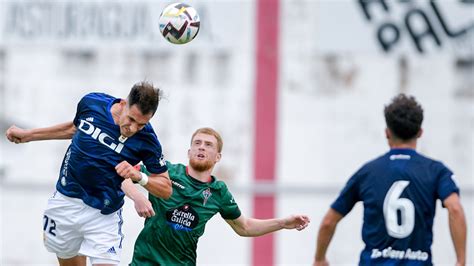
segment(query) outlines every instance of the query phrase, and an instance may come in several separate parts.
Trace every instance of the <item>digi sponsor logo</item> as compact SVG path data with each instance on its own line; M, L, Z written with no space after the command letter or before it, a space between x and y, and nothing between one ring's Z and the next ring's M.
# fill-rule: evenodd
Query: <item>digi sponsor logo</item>
M185 231L189 232L197 226L199 222L199 217L196 211L190 206L186 204L180 207L166 211L166 215L167 223L175 230L181 231Z
M124 146L124 144L120 143L118 144L114 143L114 139L106 133L101 130L100 128L95 126L91 123L85 120L80 119L80 123L78 129L80 130L86 134L97 140L102 144L108 147L116 152L120 154L120 153Z

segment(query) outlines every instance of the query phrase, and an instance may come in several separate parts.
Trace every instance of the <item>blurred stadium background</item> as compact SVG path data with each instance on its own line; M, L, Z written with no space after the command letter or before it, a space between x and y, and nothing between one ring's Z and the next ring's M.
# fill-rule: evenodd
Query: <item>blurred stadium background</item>
M190 134L198 127L212 126L222 133L224 140L223 159L218 166L216 175L227 182L244 214L257 217L284 216L294 213L306 213L313 219L311 225L304 232L282 231L268 237L254 239L238 237L220 217L211 219L199 244L198 265L310 265L314 254L316 234L321 218L350 175L366 161L388 150L384 135L383 107L398 92L415 95L425 108L424 135L419 143L419 151L446 163L456 174L468 222L468 263L473 266L474 120L474 2L470 0L425 1L289 0L219 0L184 1L197 9L201 17L201 32L192 43L181 46L168 44L159 34L157 20L162 8L171 1L59 1L49 0L27 1L1 0L0 5L0 131L4 132L12 124L28 128L45 126L72 120L79 97L91 91L103 91L119 97L125 97L133 83L146 79L161 87L166 96L152 122L162 143L168 160L185 163ZM2 137L0 143L0 265L56 265L55 256L47 252L42 245L42 212L54 188L57 172L69 141L53 141L14 145ZM355 265L363 245L361 238L362 206L358 204L338 228L328 255L332 265ZM455 257L449 234L447 213L439 204L434 229L433 257L436 265L454 265ZM127 201L125 210L123 266L131 260L134 242L143 222L136 214L131 203Z

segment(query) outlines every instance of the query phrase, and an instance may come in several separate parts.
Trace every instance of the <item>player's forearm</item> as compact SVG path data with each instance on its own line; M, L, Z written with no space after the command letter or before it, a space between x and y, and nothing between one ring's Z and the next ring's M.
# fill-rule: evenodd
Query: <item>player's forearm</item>
M262 220L262 219L247 218L246 224L243 227L241 231L241 236L252 237L260 236L273 232L280 230L284 228L284 223L283 219L266 219Z
M126 195L128 197L134 201L140 196L143 196L143 194L136 188L131 179L126 179L122 182L122 186L121 187L123 191Z
M153 195L160 198L167 199L171 197L172 191L172 187L170 179L165 176L159 175L150 175L148 181L148 182L144 187Z
M344 217L339 213L331 208L330 208L324 217L321 223L318 234L317 240L317 244L315 258L315 262L321 262L325 261L326 253L329 245L335 232L338 222Z
M319 230L317 240L317 244L315 258L315 262L321 261L325 261L327 249L334 234L335 230L335 226L330 225L326 224L321 224L321 226Z
M460 205L459 208L453 209L449 211L449 225L452 239L456 254L457 260L458 265L465 265L466 261L466 239L467 229L465 217L464 212Z
M49 127L30 129L28 132L28 141L48 140L57 139L71 139L75 132L76 132L76 128L72 122L68 122Z

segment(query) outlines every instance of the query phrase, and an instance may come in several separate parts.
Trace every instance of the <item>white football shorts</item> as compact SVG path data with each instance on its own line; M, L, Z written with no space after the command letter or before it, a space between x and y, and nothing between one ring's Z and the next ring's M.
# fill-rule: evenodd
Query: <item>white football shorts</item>
M56 254L58 258L66 259L71 258L77 255L83 255L89 257L92 264L119 264L123 238L122 229L123 220L122 217L122 209L108 215L101 214L99 210L91 207L87 205L80 199L68 197L56 191L48 201L47 207L44 213L43 221L44 237L44 244L47 250Z

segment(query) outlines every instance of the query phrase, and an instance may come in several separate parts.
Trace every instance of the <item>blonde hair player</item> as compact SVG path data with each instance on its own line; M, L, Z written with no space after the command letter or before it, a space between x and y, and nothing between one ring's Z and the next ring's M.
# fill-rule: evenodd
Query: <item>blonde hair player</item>
M289 229L304 230L310 221L306 215L292 215L285 218L269 219L265 220L245 217L241 212L231 193L224 182L212 175L214 167L220 160L223 143L221 136L212 128L200 128L193 133L188 153L189 165L167 163L173 186L173 193L169 200L164 200L151 195L149 197L157 215L146 219L144 227L136 240L132 266L163 265L196 265L196 252L198 239L203 235L206 223L217 213L227 222L238 235L249 237L259 236L283 229ZM142 166L142 171L147 172L146 168Z

